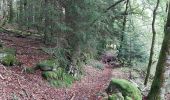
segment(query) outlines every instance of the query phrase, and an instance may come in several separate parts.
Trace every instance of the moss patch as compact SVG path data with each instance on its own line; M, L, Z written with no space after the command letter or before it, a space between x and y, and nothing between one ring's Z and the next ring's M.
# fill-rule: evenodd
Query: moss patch
M109 86L106 91L107 91L108 94L115 94L118 89L122 94L122 95L124 98L124 100L142 100L142 96L140 92L137 87L134 86L136 85L134 85L130 82L126 80L122 79L112 79ZM116 97L114 95L110 95L112 96L110 98ZM109 100L113 100L115 99L111 99Z
M119 93L114 93L110 95L109 95L108 99L111 100L124 100L124 97L123 97L121 92L117 92Z

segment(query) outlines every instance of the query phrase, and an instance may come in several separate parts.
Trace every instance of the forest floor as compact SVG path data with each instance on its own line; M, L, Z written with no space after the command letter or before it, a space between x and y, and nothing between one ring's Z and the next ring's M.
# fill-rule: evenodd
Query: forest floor
M79 81L75 81L71 87L67 88L55 88L50 86L47 81L44 80L41 76L41 71L35 71L37 72L33 74L23 73L22 71L24 67L28 67L35 66L36 63L49 57L49 55L45 54L41 49L44 45L39 40L28 38L18 38L4 33L0 33L0 39L5 43L3 44L7 47L15 48L17 51L17 55L16 55L18 60L23 63L22 66L16 66L9 68L4 67L6 66L0 65L0 100L9 100L13 99L26 100L100 100L99 96L97 94L101 93L99 92L104 92L108 84L112 77L117 78L127 78L128 74L124 73L119 69L113 69L110 67L106 65L103 71L89 66L84 67L85 72L85 76L80 80Z

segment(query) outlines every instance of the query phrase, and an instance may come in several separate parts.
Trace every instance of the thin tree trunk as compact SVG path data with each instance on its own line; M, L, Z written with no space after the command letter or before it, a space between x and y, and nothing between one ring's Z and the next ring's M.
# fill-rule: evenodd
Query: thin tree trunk
M7 13L6 12L7 8L7 4L6 0L3 0L2 3L3 3L2 10L3 15L2 22L1 26L4 26L6 24L7 20Z
M161 97L161 94L165 79L164 72L165 74L166 62L167 56L169 55L168 53L168 49L170 49L170 47L167 46L170 44L170 6L168 9L168 13L167 22L164 29L165 30L164 34L165 33L164 39L162 45L160 54L158 62L156 69L156 71L154 79L152 84L151 89L148 95L148 100L161 100L165 99Z
M13 0L7 0L7 4L8 8L7 6L8 11L6 12L8 12L8 16L7 17L8 23L11 23L13 20L13 15L14 17L13 13L14 15L13 10Z
M147 85L149 76L150 75L150 71L152 64L154 51L155 39L156 35L155 26L155 21L157 13L156 12L159 6L159 4L160 0L157 0L157 3L155 8L153 12L153 17L152 26L152 30L153 34L151 47L150 52L150 56L148 65L147 74L145 80L144 85Z

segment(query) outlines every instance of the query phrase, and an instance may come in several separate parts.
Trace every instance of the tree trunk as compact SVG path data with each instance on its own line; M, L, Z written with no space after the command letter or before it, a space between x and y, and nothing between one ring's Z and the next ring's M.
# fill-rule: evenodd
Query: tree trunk
M165 34L161 49L159 58L158 63L156 69L156 71L154 79L152 84L151 89L148 95L148 100L161 100L165 98L161 97L161 94L165 79L164 72L165 74L166 62L167 56L169 55L168 50L169 48L170 50L170 47L168 47L168 44L170 44L170 6L168 9L168 13L167 22L164 29L165 33L164 31Z
M157 3L155 8L153 12L153 17L152 26L152 30L153 34L151 47L150 52L150 56L148 65L147 74L145 80L144 85L147 85L149 76L150 75L150 71L152 64L153 57L154 51L155 39L156 35L155 26L156 15L157 13L156 12L158 8L160 0L157 0Z
M6 24L7 20L7 10L6 12L7 8L7 2L8 1L4 0L1 2L3 3L2 6L2 11L3 17L2 15L3 19L2 17L2 22L1 26L4 26Z

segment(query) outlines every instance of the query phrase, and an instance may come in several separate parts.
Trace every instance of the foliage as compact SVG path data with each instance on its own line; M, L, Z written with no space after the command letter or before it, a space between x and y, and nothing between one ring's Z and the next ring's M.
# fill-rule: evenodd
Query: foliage
M108 88L107 87L107 92L113 94L115 93L116 88L117 89L121 92L123 97L124 97L125 100L129 100L130 99L126 99L129 98L137 100L142 100L142 96L140 92L137 87L134 86L136 85L134 85L130 82L126 80L122 79L112 79ZM114 95L112 96L115 97Z

